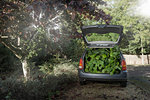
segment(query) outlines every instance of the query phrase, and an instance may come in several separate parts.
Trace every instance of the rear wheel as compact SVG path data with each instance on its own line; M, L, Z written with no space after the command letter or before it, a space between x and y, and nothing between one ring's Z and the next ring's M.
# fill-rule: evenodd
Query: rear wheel
M79 80L80 84L81 85L85 85L86 83L86 81L85 80L80 78Z
M127 81L123 82L121 82L120 85L122 87L126 87L127 85Z

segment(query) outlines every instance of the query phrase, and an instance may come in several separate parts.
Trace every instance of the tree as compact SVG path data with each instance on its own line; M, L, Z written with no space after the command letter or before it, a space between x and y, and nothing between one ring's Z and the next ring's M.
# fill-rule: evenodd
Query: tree
M149 51L150 45L148 44L150 44L149 40L150 41L149 35L150 37L149 33L150 33L149 27L150 29L149 25L150 23L148 19L146 19L142 18L142 20L139 16L138 18L140 20L137 20L137 22L136 27L135 27L133 32L137 34L134 35L135 40L132 40L130 44L132 47L135 52L136 50L136 54L142 54L142 64L144 65L144 56L143 55L146 54L150 54L150 49ZM134 46L135 44L136 46L137 47ZM134 47L136 48L133 48Z
M136 55L143 54L149 54L150 52L150 50L148 50L150 42L149 44L150 37L149 39L149 35L150 32L149 27L150 29L149 25L150 23L149 19L147 19L141 16L137 15L134 12L136 8L137 1L135 0L132 1L128 0L118 0L112 1L114 0L108 0L109 2L111 1L110 5L106 8L105 12L106 12L112 16L112 19L111 24L123 25L124 27L124 35L121 47L123 52L123 53L132 54L138 54ZM143 64L143 59L142 62Z
M148 23L149 23L148 19L145 19L140 16L137 15L133 12L136 7L137 1L123 0L124 1L117 0L115 1L109 5L110 6L106 8L105 12L109 13L112 17L111 25L112 24L123 25L124 27L124 35L123 46L125 46L121 48L123 48L125 53L138 54L140 53L136 52L138 47L140 46L138 45L134 47L131 46L131 45L134 41L135 40L136 42L136 37L138 40L138 36L135 36L140 34L140 35L144 36L144 34L149 33L148 27L149 27ZM145 41L146 42L148 41L148 37ZM108 0L109 2L113 0ZM141 31L143 30L147 32L145 32Z
M77 37L81 37L81 35L77 32L77 28L81 27L83 25L81 19L84 15L85 18L99 20L104 20L107 24L110 22L111 18L110 16L105 14L103 10L97 8L98 3L104 3L104 2L97 0L92 1L92 0L59 0L45 0L31 1L31 2L30 6L25 0L25 3L24 3L20 1L16 0L11 1L1 0L0 3L1 9L0 16L1 14L0 21L0 26L1 36L8 36L8 39L4 39L0 38L0 43L1 43L11 50L22 63L22 66L25 78L27 80L29 75L28 74L29 72L28 61L35 56L38 56L39 54L46 53L56 54L62 50L62 46L66 44L67 43L70 36L74 38Z

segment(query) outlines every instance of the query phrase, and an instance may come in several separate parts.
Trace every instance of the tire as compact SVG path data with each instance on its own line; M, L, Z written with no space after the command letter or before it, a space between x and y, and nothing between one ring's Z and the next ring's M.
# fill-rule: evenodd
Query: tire
M127 82L121 82L120 85L122 87L126 87L127 86Z
M83 79L79 79L80 85L85 85L86 83L87 82Z

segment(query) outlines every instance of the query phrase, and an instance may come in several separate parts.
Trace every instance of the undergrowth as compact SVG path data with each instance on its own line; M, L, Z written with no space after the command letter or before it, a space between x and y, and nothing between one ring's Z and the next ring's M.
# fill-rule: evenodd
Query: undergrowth
M0 77L0 96L1 100L50 100L55 99L55 95L56 97L59 93L59 91L69 84L74 82L77 81L77 69L75 65L71 62L68 61L68 62L61 63L53 65L53 69L51 71L45 72L43 70L39 70L34 64L31 64L33 69L32 70L30 74L30 79L26 82L24 82L22 72L21 66L19 69L18 67L18 70L11 74L11 76L5 79L1 79ZM44 64L43 67L45 66L49 66L48 61L47 64ZM42 67L42 65L39 66Z

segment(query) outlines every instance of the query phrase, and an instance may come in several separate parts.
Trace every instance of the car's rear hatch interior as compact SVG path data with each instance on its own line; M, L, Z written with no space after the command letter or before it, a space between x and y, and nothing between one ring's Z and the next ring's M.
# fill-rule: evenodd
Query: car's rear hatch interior
M118 47L113 47L115 48L91 48L87 49L84 57L84 71L87 73L96 73L103 74L101 73L105 74L103 73L108 74L119 74L121 71L121 55L119 50L116 51L116 48ZM116 54L111 54L114 53Z

